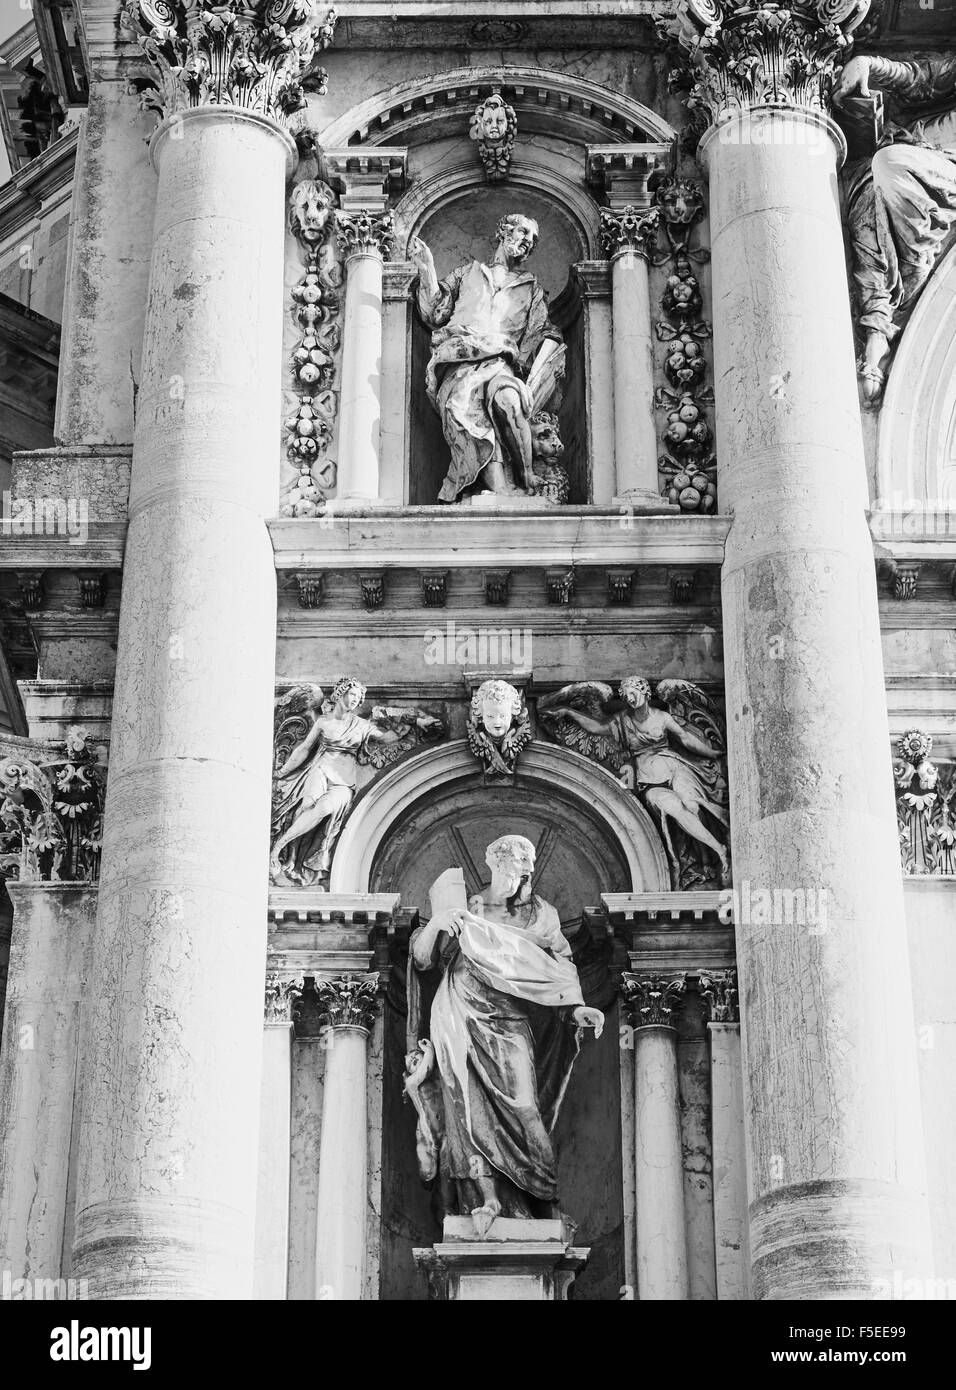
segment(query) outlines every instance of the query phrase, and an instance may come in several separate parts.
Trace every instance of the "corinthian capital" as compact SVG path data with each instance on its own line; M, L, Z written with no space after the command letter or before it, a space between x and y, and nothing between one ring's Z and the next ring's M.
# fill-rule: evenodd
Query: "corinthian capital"
M332 1027L354 1026L371 1029L377 1009L377 996L378 976L355 976L345 975L317 983L317 993L324 1020Z
M165 117L204 106L226 106L268 116L287 126L291 116L306 104L301 82L316 53L330 44L337 15L329 8L320 18L316 0L130 0L121 13L121 26L133 35L154 71L142 101ZM312 74L324 91L325 73Z
M373 253L386 257L391 247L393 236L392 214L388 211L380 212L359 211L351 214L339 213L336 220L336 234L340 249L345 257Z
M735 1023L739 1021L739 1008L737 978L737 972L734 968L724 971L701 974L699 982L699 991L705 1002L708 1016L707 1021L715 1023Z
M676 1028L677 1024L676 1014L686 989L686 978L684 974L666 976L655 973L637 973L625 972L622 978L621 991L632 1027L638 1029L643 1027L664 1026Z
M686 105L702 110L713 123L729 112L764 105L828 110L834 71L845 63L852 43L851 35L868 13L870 0L797 0L790 4L756 4L741 0L679 0L674 21L662 21L661 32L677 41L686 54L690 92Z
M602 248L609 258L623 251L633 251L648 262L654 253L660 216L659 208L641 209L628 205L619 211L601 209L600 233Z

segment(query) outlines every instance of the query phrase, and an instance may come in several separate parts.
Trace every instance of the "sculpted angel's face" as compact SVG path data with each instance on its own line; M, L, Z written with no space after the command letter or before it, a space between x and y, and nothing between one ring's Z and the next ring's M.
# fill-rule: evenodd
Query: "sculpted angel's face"
M503 698L488 695L485 699L482 708L482 720L486 732L494 738L503 737L510 727L512 720L512 704L510 698Z
M650 688L647 682L641 679L632 681L622 686L621 693L627 704L632 709L637 710L643 708L649 703L650 693Z
M481 130L486 140L492 143L499 143L504 140L507 133L508 123L504 102L501 98L496 96L488 99L482 108L479 122Z

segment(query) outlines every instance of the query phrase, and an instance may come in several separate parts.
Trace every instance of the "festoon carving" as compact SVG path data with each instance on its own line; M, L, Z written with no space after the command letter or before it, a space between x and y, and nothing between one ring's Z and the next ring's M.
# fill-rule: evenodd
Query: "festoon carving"
M295 114L307 105L301 80L308 73L314 89L324 93L327 74L311 68L315 53L331 44L337 17L331 7L320 14L315 0L131 0L120 13L120 26L134 37L153 70L147 79L137 79L143 105L166 117L204 106L227 106L269 117L288 129Z
M18 748L15 738L0 740L0 877L27 882L94 882L98 881L102 842L102 813L105 796L106 768L89 744L86 730L76 727L69 729L62 751L54 745L42 762L35 748Z
M292 289L293 315L303 333L293 352L291 367L297 408L285 421L287 460L297 471L296 479L281 501L281 516L317 516L336 484L336 465L327 454L333 442L338 396L335 383L341 334L338 323L341 276L335 247L335 195L328 185L311 177L295 184L291 192L289 224L305 258L305 273Z
M933 738L920 730L909 730L897 742L893 771L897 792L896 801L902 864L907 874L956 874L956 763L931 761Z

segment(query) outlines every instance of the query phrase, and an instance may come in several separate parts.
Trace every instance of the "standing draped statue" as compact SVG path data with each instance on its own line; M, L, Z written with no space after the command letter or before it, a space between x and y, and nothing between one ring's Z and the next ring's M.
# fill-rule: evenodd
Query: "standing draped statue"
M942 255L956 240L956 55L899 62L878 56L855 56L844 68L833 97L838 107L851 108L852 98L869 97L871 88L891 93L905 103L927 108L926 118L906 125L887 125L872 156L848 171L844 194L859 322L866 335L860 370L865 398L874 405L882 395L893 342Z
M563 366L564 350L559 332L550 321L546 297L534 275L522 267L538 241L538 223L517 213L500 220L495 237L495 252L490 266L474 260L459 267L439 283L431 250L417 237L409 245L409 256L418 271L418 307L425 324L432 329L432 351L426 378L427 396L441 418L444 435L451 452L451 462L438 499L450 504L472 490L501 495L536 495L541 484L533 469L532 417L547 404Z
M426 1183L438 1177L445 1214L472 1214L480 1237L499 1214L529 1218L556 1216L557 1176L551 1136L585 1027L600 1037L605 1019L600 1010L585 1006L577 973L555 908L530 891L536 850L526 838L508 834L489 845L485 860L493 874L490 887L466 903L461 869L447 870L431 888L432 918L411 935L409 981L409 1052L406 1058L406 1089L418 1113L417 1143L420 1172ZM428 1010L428 978L437 970L441 976Z

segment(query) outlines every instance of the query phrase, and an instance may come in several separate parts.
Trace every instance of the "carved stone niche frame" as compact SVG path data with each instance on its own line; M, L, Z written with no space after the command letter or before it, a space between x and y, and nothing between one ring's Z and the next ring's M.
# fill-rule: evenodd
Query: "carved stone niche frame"
M586 185L588 147L640 144L666 145L676 137L673 128L655 111L589 80L525 65L462 69L398 84L349 110L315 135L323 148L373 155L377 146L407 148L407 190L394 204L395 260L386 263L384 276L381 500L395 506L434 505L447 464L447 450L438 418L425 397L424 378L430 343L412 302L415 275L407 256L411 236L438 237L438 228L466 223L475 243L460 247L459 261L474 255L489 258L495 225L504 212L523 211L542 222L541 243L527 264L549 292L552 317L562 331L568 347L568 369L558 413L571 487L568 505L609 505L615 496L610 281L600 242L599 207ZM519 130L506 183L487 184L468 133L477 101L494 86L517 113ZM453 269L454 235L435 251L439 276ZM561 274L549 273L545 255L548 239L561 247Z

